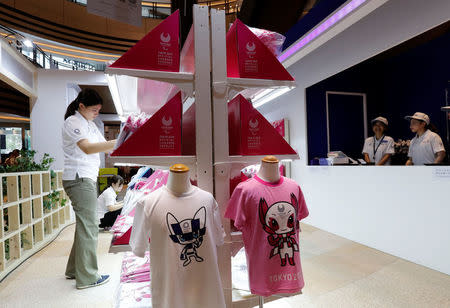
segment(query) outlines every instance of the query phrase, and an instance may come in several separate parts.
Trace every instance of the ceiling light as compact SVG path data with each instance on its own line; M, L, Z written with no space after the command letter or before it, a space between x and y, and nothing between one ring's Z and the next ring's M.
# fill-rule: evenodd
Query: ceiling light
M30 122L30 119L28 118L19 117L7 116L0 116L0 119L3 120L12 120L21 121Z
M283 87L285 88L276 89L272 90L262 97L258 99L253 99L252 101L254 109L255 108L261 107L263 105L286 93L293 89L294 88L288 87Z
M111 94L116 111L119 116L119 117L123 116L123 111L122 104L120 98L119 91L115 75L106 74L109 89L110 89Z
M289 58L315 39L338 22L368 0L351 0L337 11L336 11L330 16L304 36L295 43L286 49L278 58L279 61L282 62Z

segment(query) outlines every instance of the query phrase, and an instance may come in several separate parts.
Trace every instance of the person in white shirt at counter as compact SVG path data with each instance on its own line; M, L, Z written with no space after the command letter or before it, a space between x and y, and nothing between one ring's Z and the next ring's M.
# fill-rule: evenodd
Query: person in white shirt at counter
M364 145L362 152L364 156L364 160L368 163L373 163L377 165L390 165L390 161L391 157L395 152L394 147L394 142L393 138L385 135L386 131L388 127L388 120L383 117L377 117L371 121L374 134L374 136L366 139Z
M408 155L408 160L405 165L413 165L438 164L444 160L445 156L445 149L442 140L439 135L429 129L432 127L429 116L421 112L417 112L412 116L408 116L404 118L410 121L410 130L417 135L411 140Z

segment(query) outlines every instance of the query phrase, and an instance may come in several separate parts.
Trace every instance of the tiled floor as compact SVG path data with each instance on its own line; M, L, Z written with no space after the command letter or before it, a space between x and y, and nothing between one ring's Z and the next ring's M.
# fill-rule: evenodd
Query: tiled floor
M301 243L302 263L306 285L302 295L284 298L266 303L264 307L268 308L313 307L409 307L435 307L450 308L450 276L423 267L339 237L307 225L302 225ZM114 296L118 283L122 255L107 254L111 237L106 233L99 234L99 262L101 273L111 273L113 278L111 282L103 286L84 290L75 290L74 281L67 281L63 276L65 264L70 250L74 229L73 225L65 230L56 241L27 261L0 284L0 307L112 307L114 300Z
M450 308L450 276L435 271L342 238L307 225L303 225L301 236L302 265L306 284L302 295L273 301L265 304L265 308L298 307L359 307L399 307L418 308L429 307Z
M107 284L98 287L81 290L75 289L75 280L66 280L64 276L65 267L72 243L75 229L74 225L64 230L58 238L51 244L29 259L5 279L0 285L0 307L22 307L26 308L43 307L62 307L66 308L73 307L112 307L114 292L118 285L121 265L121 255L107 254L112 236L108 233L99 233L98 261L100 273L112 274L112 280Z

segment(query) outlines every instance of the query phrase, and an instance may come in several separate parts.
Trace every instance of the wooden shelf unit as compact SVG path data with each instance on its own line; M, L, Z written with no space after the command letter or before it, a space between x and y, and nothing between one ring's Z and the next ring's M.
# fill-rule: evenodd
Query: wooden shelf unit
M61 229L70 223L70 202L62 187L62 171L54 171L53 175L48 171L36 171L38 172L6 173L0 173L0 280L4 277L24 260L44 247L47 243L55 238ZM60 193L59 199L67 199L63 207L60 201L53 204L50 210L44 211L44 201L53 190Z

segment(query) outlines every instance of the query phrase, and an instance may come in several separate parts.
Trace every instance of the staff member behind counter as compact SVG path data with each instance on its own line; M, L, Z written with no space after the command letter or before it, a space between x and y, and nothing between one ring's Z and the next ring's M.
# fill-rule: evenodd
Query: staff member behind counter
M417 112L412 116L408 116L404 118L410 121L410 130L417 135L411 140L408 155L408 160L406 165L420 165L436 163L437 164L442 162L445 157L445 149L442 140L439 135L431 131L430 117L422 112Z
M363 150L364 160L368 163L374 163L377 165L390 165L390 161L391 155L395 153L394 146L394 140L390 137L385 135L386 131L388 127L388 120L383 117L377 117L371 121L374 134L374 136L366 139L364 145Z

